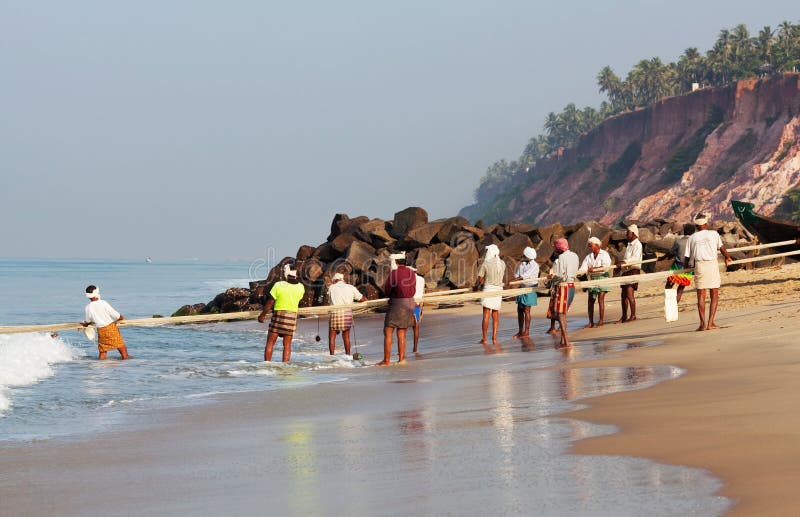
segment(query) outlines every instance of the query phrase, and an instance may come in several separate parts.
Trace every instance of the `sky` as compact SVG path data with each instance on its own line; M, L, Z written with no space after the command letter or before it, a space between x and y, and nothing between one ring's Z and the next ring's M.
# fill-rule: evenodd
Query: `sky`
M424 206L432 219L452 216L473 201L473 192L488 166L500 159L516 160L530 137L539 133L546 114L568 104L599 106L595 75L608 64L621 76L638 60L658 56L669 62L693 45L705 53L721 30L745 22L753 34L765 25L777 26L783 19L798 23L795 1L644 1L504 1L440 0L392 2L343 0L290 2L177 0L0 2L0 256L13 257L248 260L260 257L293 255L301 244L322 244L335 212L389 219L407 206Z

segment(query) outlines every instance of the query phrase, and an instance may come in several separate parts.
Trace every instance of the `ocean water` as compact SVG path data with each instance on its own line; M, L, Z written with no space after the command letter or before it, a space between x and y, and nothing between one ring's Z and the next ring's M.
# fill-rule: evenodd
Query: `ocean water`
M0 444L89 436L104 430L142 425L141 416L159 409L214 402L216 394L278 390L332 382L375 382L372 365L382 358L381 315L358 317L354 333L355 344L366 360L356 361L337 350L337 356L328 356L325 319L302 319L294 343L291 363L262 361L266 326L255 321L143 328L122 327L133 361L96 361L96 346L74 330L53 338L46 334L0 335ZM519 490L521 481L513 476L517 462L540 462L544 471L565 473L558 487L544 486L518 497L541 499L541 514L647 515L720 515L731 502L713 494L721 484L705 472L629 458L575 457L564 454L571 440L614 430L554 416L575 407L582 398L624 390L641 389L683 374L672 367L561 370L546 368L560 363L602 357L628 347L651 346L655 343L603 344L579 341L570 355L555 350L544 335L545 321L535 320L532 332L538 344L532 347L510 340L516 321L501 320L502 353L486 356L478 341L477 308L475 317L453 317L453 326L430 326L423 335L423 354L409 359L419 377L429 376L442 385L465 376L486 377L494 407L474 409L487 412L500 440L496 452L474 444L477 463L450 465L480 479L482 465L494 465ZM254 273L250 263L156 262L109 260L0 259L0 325L55 323L81 320L86 299L83 294L86 284L99 285L103 297L128 318L168 315L182 305L208 301L225 288L247 285ZM423 452L433 442L451 458L463 455L462 433L447 441L447 428L462 429L461 414L448 411L448 391L428 392L423 404L400 415L399 437L410 437ZM603 489L586 500L584 476ZM584 503L561 499L564 493L576 492ZM574 319L569 326L583 325L585 321ZM426 318L437 318L435 311L428 311ZM425 464L443 477L437 466ZM576 464L584 474L575 477ZM412 475L417 466L399 476ZM513 504L506 510L518 514Z

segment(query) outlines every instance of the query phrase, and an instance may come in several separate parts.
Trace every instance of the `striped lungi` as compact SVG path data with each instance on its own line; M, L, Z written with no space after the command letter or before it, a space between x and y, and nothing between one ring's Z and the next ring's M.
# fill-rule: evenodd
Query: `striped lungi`
M573 300L575 292L574 283L563 283L558 285L553 309L556 314L566 314Z
M352 309L340 309L330 312L329 329L336 331L347 331L352 327L353 321Z
M674 274L668 277L667 282L678 285L685 286L690 286L693 274L690 270L689 272L679 273ZM678 271L683 269L683 264L677 260L675 260L670 268L671 271Z
M384 327L400 328L404 329L415 326L415 319L414 312L415 304L413 298L391 298L389 301L389 309L385 316Z
M106 352L112 350L118 349L125 346L124 340L122 337L116 322L112 322L112 323L104 327L97 329L98 341L98 348L99 352Z
M721 281L718 262L715 258L714 260L695 260L695 271L695 289L716 289L720 287Z
M268 332L277 334L281 336L292 336L296 330L297 320L297 312L283 311L273 311L269 326Z
M502 305L502 299L501 295L496 297L482 298L481 301L483 307L493 310L500 310ZM503 291L502 286L498 286L489 284L485 284L483 288L483 292Z

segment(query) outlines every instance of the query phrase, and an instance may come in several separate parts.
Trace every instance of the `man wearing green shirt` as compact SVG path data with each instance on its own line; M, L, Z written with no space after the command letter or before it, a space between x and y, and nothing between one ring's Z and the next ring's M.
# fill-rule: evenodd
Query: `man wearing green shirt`
M258 321L262 323L266 320L267 314L272 311L264 354L264 361L271 361L274 346L279 336L283 337L283 351L282 358L283 362L289 362L291 354L291 344L293 335L296 329L298 309L305 292L303 284L299 282L296 271L287 264L284 268L285 281L278 281L269 292L269 297L262 312L258 317Z

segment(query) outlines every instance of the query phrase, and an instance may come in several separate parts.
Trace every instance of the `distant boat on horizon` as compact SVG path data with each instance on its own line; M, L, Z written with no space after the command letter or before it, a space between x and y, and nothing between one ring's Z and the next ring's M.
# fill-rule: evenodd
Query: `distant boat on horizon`
M152 260L150 256L147 256L146 259L146 263L152 263Z

